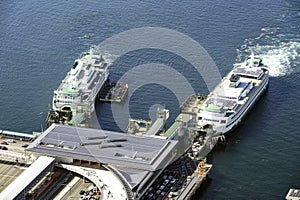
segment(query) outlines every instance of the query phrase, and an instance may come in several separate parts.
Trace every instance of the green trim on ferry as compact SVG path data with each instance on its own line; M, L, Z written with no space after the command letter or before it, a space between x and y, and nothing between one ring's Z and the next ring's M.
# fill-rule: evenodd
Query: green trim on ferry
M208 106L204 108L204 110L209 112L220 113L222 108L222 107L212 104L209 104Z
M71 95L79 94L79 90L78 89L68 88L63 88L61 91L62 94L66 94Z

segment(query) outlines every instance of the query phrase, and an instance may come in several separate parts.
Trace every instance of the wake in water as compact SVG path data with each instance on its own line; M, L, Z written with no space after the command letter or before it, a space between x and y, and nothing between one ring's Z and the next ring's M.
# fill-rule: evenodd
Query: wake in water
M299 32L299 27L294 27L294 33L280 33L284 31L279 28L262 28L262 32L259 37L254 38L246 39L244 43L237 51L237 61L243 61L244 57L250 55L250 48L254 53L254 54L263 58L264 64L268 65L270 69L270 76L276 77L283 76L298 72L300 69L300 35L295 33Z

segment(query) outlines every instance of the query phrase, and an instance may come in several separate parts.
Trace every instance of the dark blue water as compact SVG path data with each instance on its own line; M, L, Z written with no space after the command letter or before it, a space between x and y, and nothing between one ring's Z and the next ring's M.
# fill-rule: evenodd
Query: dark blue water
M192 38L204 47L216 63L221 74L225 75L231 68L233 62L241 60L249 53L249 46L257 54L262 56L271 69L270 87L240 127L230 135L225 148L216 149L210 157L214 167L211 175L204 188L196 194L195 199L283 199L290 187L300 188L300 137L299 132L300 114L300 5L297 0L236 1L224 3L224 1L196 1L184 0L179 2L171 1L98 1L88 0L81 3L74 1L10 1L0 1L0 128L25 132L39 131L44 126L44 122L53 91L69 70L74 61L82 52L116 34L130 29L149 26L167 28L181 32ZM111 70L111 79L117 80L128 70L137 65L153 62L166 64L180 72L189 82L196 92L207 93L208 91L202 79L195 75L194 70L187 61L176 55L161 50L143 49L138 51L131 52L117 59ZM144 85L130 97L130 113L135 118L149 118L148 113L150 107L155 104L165 105L171 112L169 125L179 112L179 104L171 90L159 85ZM109 104L96 104L101 127L113 130L118 129L113 121Z

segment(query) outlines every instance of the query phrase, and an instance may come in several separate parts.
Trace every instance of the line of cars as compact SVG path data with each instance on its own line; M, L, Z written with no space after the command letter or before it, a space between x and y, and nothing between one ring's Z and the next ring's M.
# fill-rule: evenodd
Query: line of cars
M165 200L176 199L180 193L181 189L187 184L188 180L191 176L196 168L196 165L193 160L189 157L185 155L181 157L176 161L165 169L159 177L152 185L143 196L142 199L148 200L152 200L156 199L161 200Z
M12 139L8 139L6 140L2 140L0 143L1 144L8 145L8 143L16 143L16 140Z
M162 199L160 200L166 199L168 194L172 188L176 183L178 180L177 176L178 172L174 171L165 171L163 176L156 181L154 183L148 190L145 195L144 194L146 200L159 199L157 200Z
M10 143L16 143L16 140L14 139L8 139L0 141L0 150L8 150L7 144L8 146L9 144ZM24 148L28 147L29 144L23 144L20 146Z
M81 198L79 199L84 200L99 200L100 198L101 192L96 186L92 186L92 188L89 188L89 189L85 191L86 190L81 190L79 194L81 195Z

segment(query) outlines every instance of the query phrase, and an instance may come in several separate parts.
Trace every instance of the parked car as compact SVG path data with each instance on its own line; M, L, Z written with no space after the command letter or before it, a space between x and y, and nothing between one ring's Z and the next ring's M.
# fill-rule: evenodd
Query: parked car
M30 145L27 144L24 144L20 147L26 148Z
M5 141L1 141L0 144L4 145L8 145L9 144Z
M83 190L82 189L79 193L80 195L84 195L85 191Z
M8 150L8 148L4 146L0 146L0 150Z

